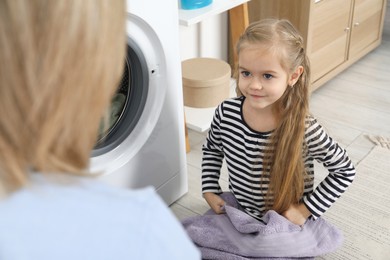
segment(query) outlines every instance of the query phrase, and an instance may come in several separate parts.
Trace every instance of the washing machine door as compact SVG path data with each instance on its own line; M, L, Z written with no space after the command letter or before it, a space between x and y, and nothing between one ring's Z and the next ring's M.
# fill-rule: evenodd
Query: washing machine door
M184 116L179 49L178 12L176 1L133 0L128 4L127 23L127 35L129 39L129 49L127 63L127 71L112 104L112 120L108 120L107 127L103 128L91 157L89 172L94 173L100 173L99 180L124 188L139 188L147 186L154 186L163 199L169 204L184 194L187 190L187 177L184 136ZM164 10L164 15L160 15L160 10ZM154 11L144 7L150 6Z
M149 79L147 66L144 55L141 50L133 40L129 38L128 40L127 53L123 75L117 91L112 100L111 105L107 111L107 115L102 120L99 132L97 143L92 153L92 158L109 152L120 145L131 133L137 124L143 112L147 98L149 87Z
M150 138L160 116L165 98L166 94L167 79L166 74L166 62L165 53L157 35L150 25L136 15L129 14L127 24L128 32L128 45L126 63L122 81L118 87L118 91L113 98L108 118L102 124L97 143L91 154L90 171L94 173L99 173L110 174L119 170L133 158L142 148Z

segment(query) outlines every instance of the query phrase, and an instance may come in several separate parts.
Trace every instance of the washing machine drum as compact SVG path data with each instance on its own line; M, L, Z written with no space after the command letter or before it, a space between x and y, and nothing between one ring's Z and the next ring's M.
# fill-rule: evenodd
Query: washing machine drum
M148 89L148 79L147 66L143 54L134 42L129 39L128 42L127 55L122 79L118 87L118 89L112 100L111 105L108 110L106 116L102 120L99 131L98 139L93 151L92 152L92 157L100 155L108 152L116 147L129 135L136 125L141 115L146 102L146 100Z

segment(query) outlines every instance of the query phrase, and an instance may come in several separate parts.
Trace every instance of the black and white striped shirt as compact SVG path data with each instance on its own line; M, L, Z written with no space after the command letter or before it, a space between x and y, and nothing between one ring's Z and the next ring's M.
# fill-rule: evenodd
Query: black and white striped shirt
M258 132L251 129L244 121L242 115L242 106L244 97L240 97L226 100L217 107L206 141L203 147L202 172L202 192L212 192L218 194L222 192L219 182L220 171L224 157L227 164L229 179L229 188L239 203L249 215L259 219L264 215L265 211L264 197L268 187L269 179L266 175L262 177L263 172L262 163L265 148L272 132ZM303 201L312 214L314 218L321 216L351 184L355 175L355 169L345 150L338 145L324 130L314 117L308 115L306 122L305 140L307 148L304 160L305 167L309 177L305 182ZM328 176L314 189L314 160L320 161L329 172Z

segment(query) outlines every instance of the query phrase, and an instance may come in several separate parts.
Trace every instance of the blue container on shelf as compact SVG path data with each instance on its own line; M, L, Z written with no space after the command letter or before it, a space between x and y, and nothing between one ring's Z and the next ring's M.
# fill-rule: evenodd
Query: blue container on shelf
M181 0L181 8L187 10L189 10L201 8L206 6L212 3L212 0Z

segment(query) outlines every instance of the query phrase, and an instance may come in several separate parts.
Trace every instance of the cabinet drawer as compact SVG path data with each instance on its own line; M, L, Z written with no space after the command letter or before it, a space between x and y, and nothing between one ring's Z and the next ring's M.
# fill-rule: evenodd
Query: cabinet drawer
M352 0L345 0L341 1L337 0L322 0L314 4L312 16L312 40L311 51L309 55L312 68L312 81L315 81L342 63L347 60L348 36L349 31L350 15Z
M368 46L373 43L380 39L381 29L382 12L383 4L383 0L355 0L355 6L353 16L353 20L351 28L351 36L350 53L350 57L356 56Z

